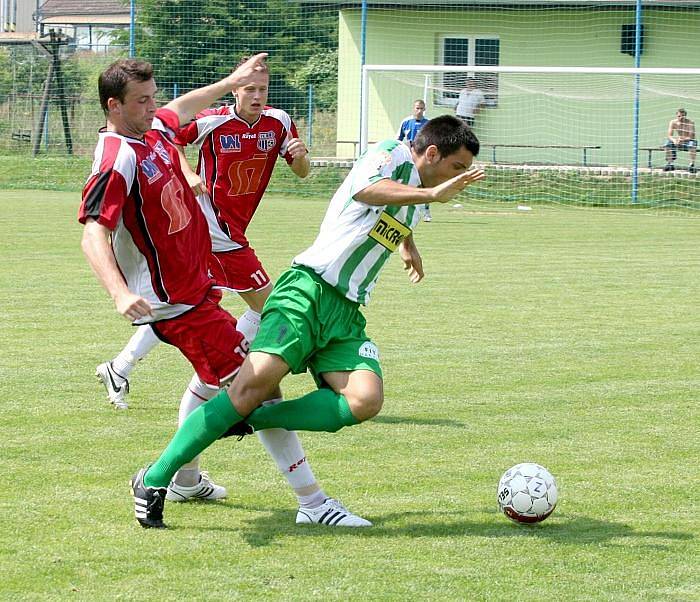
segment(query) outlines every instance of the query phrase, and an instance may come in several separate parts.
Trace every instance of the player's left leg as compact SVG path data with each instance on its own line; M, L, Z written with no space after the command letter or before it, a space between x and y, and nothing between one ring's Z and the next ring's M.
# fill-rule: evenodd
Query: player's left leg
M218 304L218 299L214 293L195 308L179 317L157 323L153 326L161 339L177 347L194 367L196 373L182 398L179 413L179 421L182 425L192 413L217 393L222 382L227 382L235 375L244 359L247 347L241 334L236 329L236 320ZM198 454L193 454L178 465L179 472L170 483L167 499L173 501L185 501L192 498L203 499L218 499L226 497L226 489L212 482L207 473L200 473Z

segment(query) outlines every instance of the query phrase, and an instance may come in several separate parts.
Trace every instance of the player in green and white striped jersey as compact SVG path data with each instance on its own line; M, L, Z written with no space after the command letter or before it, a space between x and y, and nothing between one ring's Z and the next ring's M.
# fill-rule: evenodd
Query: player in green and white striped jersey
M377 348L367 336L360 306L367 303L380 271L394 250L398 250L411 282L418 283L424 276L420 255L414 243L412 231L420 217L416 205L434 202L447 202L468 185L484 178L484 171L470 168L480 144L469 127L453 116L446 115L429 121L420 131L411 149L394 140L376 144L358 161L332 199L314 244L295 258L292 267L281 275L264 307L260 329L249 354L230 386L189 415L159 459L147 471L142 479L147 490L165 487L179 466L192 459L223 434L244 433L248 425L257 430L272 429L332 431L367 420L379 412L383 402L382 375ZM320 388L304 397L261 407L288 372L299 373L309 369Z
M407 146L396 140L388 140L377 144L361 157L350 174L332 198L317 238L311 247L293 259L293 264L309 267L344 296L352 301L366 305L380 271L401 240L410 234L420 220L420 213L416 205L371 205L355 200L355 196L376 182L386 178L415 188L421 184L420 176Z

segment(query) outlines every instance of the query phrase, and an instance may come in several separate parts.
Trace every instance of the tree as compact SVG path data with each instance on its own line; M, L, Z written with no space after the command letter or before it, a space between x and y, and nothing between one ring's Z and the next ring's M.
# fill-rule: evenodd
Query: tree
M141 0L138 6L137 54L153 63L160 87L171 91L176 84L180 93L212 82L228 73L243 55L266 51L270 53L269 62L272 74L269 102L294 114L306 110L306 82L295 75L306 66L311 58L334 52L337 47L337 7L313 7L287 0ZM326 87L335 87L335 80L326 82Z

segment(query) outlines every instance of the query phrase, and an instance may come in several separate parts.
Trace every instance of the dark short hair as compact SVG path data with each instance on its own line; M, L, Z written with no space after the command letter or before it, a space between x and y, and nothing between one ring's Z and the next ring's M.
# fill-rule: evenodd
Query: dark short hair
M101 73L98 79L98 88L101 107L106 115L108 111L107 105L109 98L116 98L123 102L125 97L126 88L129 81L137 81L141 82L148 81L153 78L153 67L149 62L137 59L121 59L114 62Z
M685 108L679 108L677 112L681 113L683 116L687 116L687 112Z
M428 147L432 145L436 146L441 156L445 157L456 152L463 146L475 156L479 154L480 144L478 139L470 127L461 120L451 115L442 115L428 121L420 130L413 143L413 148L418 155L424 154Z

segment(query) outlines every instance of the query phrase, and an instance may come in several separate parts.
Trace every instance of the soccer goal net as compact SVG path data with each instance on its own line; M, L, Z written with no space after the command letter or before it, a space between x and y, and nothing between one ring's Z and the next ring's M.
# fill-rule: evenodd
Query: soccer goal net
M674 121L672 137L698 139L693 133L694 109L700 101L700 69L571 68L559 67L465 67L389 65L366 65L363 70L362 87L360 150L372 142L394 136L416 100L425 100L427 118L445 114L461 114L470 122L482 145L478 161L488 167L489 184L479 188L485 199L520 203L557 202L590 206L644 206L700 209L700 178L694 173L694 143L686 141L667 149L669 128Z

